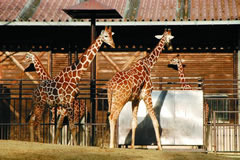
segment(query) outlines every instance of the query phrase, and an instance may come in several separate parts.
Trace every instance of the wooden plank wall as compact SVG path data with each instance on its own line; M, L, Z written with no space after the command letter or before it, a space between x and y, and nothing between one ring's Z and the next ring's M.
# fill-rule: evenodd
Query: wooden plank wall
M177 71L173 69L168 67L169 60L178 54L180 54L180 56L183 60L185 65L184 70L186 77L201 77L206 80L205 83L218 83L215 80L227 79L230 80L234 79L234 66L233 53L168 53L162 53L157 62L152 70L152 77L178 77ZM147 54L146 52L104 52L104 55L109 57L112 61L114 63L118 66L120 70L123 70ZM1 51L1 71L2 79L29 79L12 61L9 57L8 59ZM116 69L112 65L101 53L97 53L97 79L104 79L108 80L116 73ZM68 65L68 54L60 53L54 53L52 56L53 60L52 65L52 75L55 76L65 67ZM49 72L50 62L49 56L50 52L33 52L39 57L45 67ZM22 66L26 67L29 65L24 60L26 52L18 52L13 55L20 63ZM83 76L84 79L90 79L90 66L87 72ZM35 72L31 72L31 74L35 79L39 79ZM231 86L217 86L220 88L233 87ZM225 90L218 90L218 92L225 92ZM208 85L205 87L211 88L212 86ZM215 91L208 90L210 93ZM74 54L72 58L74 61ZM81 55L79 53L79 58Z
M186 77L201 77L207 80L205 84L207 89L204 90L205 94L214 93L231 93L235 92L232 90L233 86L226 85L214 86L208 84L215 83L222 83L224 82L213 81L215 80L228 79L232 80L234 77L234 66L233 53L169 53L162 53L152 70L152 77L178 77L178 72L173 69L168 67L168 64L171 59L178 54L180 54L180 56L184 61L183 63L186 65L184 69ZM106 56L111 59L114 64L119 67L120 70L128 68L127 66L129 66L147 54L147 52L104 52L105 57L101 53L97 53L97 79L104 79L109 80L116 72L116 70L108 60L106 60ZM5 60L0 63L2 69L0 70L3 79L29 79L8 57L7 59L5 55L1 55L1 60ZM58 74L62 69L68 65L68 54L58 53L54 53L52 56L52 75L54 76ZM33 52L38 56L40 56L40 59L47 70L49 70L50 62L49 56L50 52ZM25 52L19 52L13 55L25 68L29 65L24 61ZM96 108L97 108L96 119L99 122L105 122L106 118L106 113L103 117L103 113L98 108L98 102ZM90 67L82 78L89 79L90 77ZM35 79L39 79L35 72L31 72L31 76L32 74ZM88 111L91 111L89 101L87 103ZM174 87L179 87L181 84L175 84ZM232 83L232 81L225 81L224 83ZM17 81L11 81L12 84L17 83ZM180 80L176 79L174 81L178 82ZM10 88L15 86L8 85ZM29 90L24 92L31 93ZM34 87L34 85L26 87ZM210 89L214 87L218 89ZM79 58L81 55L79 53ZM72 58L74 61L74 56Z
M1 56L0 55L0 60L2 79L28 79L28 78L24 72L18 68L18 66L8 57L3 53L5 52L0 52ZM25 69L29 64L29 63L25 61L25 58L26 52L10 52L10 53ZM48 63L50 62L48 59L48 54L50 54L50 52L33 52L34 54L38 56L46 69L48 70ZM31 72L31 74L34 78L35 79L39 79L36 73L35 72Z
M8 84L4 86L11 89L11 94L14 95L18 96L19 90L19 81L17 81L21 79L26 80L30 80L28 76L10 59L4 52L0 52L0 61L1 69L0 71L2 76L0 77L6 81L1 81L1 83L6 84ZM9 54L13 56L16 60L23 68L27 68L29 64L29 63L25 61L25 58L26 52L9 52ZM48 52L34 52L40 59L42 62L45 68L48 70L48 63L50 62L48 59L48 54L51 54ZM21 82L26 85L23 86L26 88L34 88L36 84L34 85L32 84L35 84L30 81L25 81ZM35 80L39 80L39 78L36 72L28 72L33 78ZM30 95L31 95L32 91L30 90L24 90L23 97L26 97L25 94L26 93ZM38 81L34 81L37 82L38 84Z
M168 53L162 53L159 58L157 62L154 66L152 70L152 77L178 77L178 72L172 68L168 68L169 61L178 54L179 54L185 66L184 69L185 77L201 77L205 80L205 84L216 83L218 82L213 80L233 80L234 76L234 68L233 53L172 53L166 54ZM117 72L114 68L101 54L97 54L97 78L102 79L109 79ZM124 64L128 63L131 58L136 57L135 61L140 58L147 54L143 52L136 56L137 52L123 52L119 53L113 52L105 52L105 55L109 56L119 67L121 69ZM230 90L221 90L221 88L232 87L234 86L229 86L223 85L221 86L217 86L220 90L205 90L209 93L219 92L221 93L225 92L230 93L234 91ZM214 86L207 85L206 87L210 88ZM179 81L177 78L175 81ZM232 82L226 82L231 84Z

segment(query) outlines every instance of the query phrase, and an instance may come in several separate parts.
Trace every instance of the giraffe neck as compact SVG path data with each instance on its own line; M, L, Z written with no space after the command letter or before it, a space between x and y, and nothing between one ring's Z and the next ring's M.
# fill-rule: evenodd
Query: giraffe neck
M76 65L76 69L79 70L86 71L89 66L95 57L103 42L102 38L99 36L90 46L82 55L79 60L78 64Z
M65 81L69 81L69 78L76 78L73 82L79 81L80 80L82 75L84 71L86 71L90 64L93 60L96 54L100 48L103 42L102 38L100 35L90 46L81 56L77 61L70 66L67 67L60 72L59 75L54 78L54 79L58 81L58 80L62 81L64 80L60 77L65 77Z
M44 80L51 79L50 75L48 73L39 59L36 55L34 55L35 59L34 57L33 63L36 70L36 72L38 75L40 79L40 80Z
M162 51L165 45L165 35L163 35L163 36L157 45L151 53L147 56L146 56L145 60L149 67L150 68L154 67L153 66L157 61L160 55L160 54Z
M181 87L183 90L187 89L191 89L191 86L187 84L186 83L186 79L185 78L183 66L181 61L180 59L178 64L177 64L179 76L180 82L181 83Z

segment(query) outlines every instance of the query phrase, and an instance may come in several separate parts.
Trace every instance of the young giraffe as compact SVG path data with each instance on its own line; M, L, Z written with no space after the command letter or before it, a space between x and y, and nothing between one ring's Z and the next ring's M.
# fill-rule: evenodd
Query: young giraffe
M184 73L184 69L183 69L184 67L181 59L179 55L178 55L174 57L170 60L169 64L171 65L175 65L177 66L178 74L179 72L179 77L181 85L181 89L184 90L192 90L192 86L188 84L186 84L186 81ZM204 102L205 118L205 124L208 123L208 116L209 110L209 106L206 100Z
M79 92L78 83L80 82L83 72L85 72L94 58L97 52L100 48L103 43L104 42L114 48L115 46L112 37L113 34L110 26L110 28L105 27L105 28L98 37L82 55L75 63L67 67L56 76L50 80L46 80L42 81L38 87L34 90L33 95L33 103L34 107L32 117L31 115L29 123L30 131L30 140L34 142L34 127L37 127L37 133L40 138L40 120L41 122L43 112L46 106L47 105L52 107L56 105L64 107L67 111L68 118L69 120L69 124L74 141L74 145L78 144L77 143L76 138L76 128L74 124L73 103L75 98ZM58 129L56 135L59 136L59 131Z
M41 81L42 80L50 80L51 78L50 76L44 67L40 60L36 55L29 52L28 52L25 57L26 62L30 63L30 64L25 70L25 72L30 71L36 71ZM60 106L56 107L54 107L51 109L52 115L51 124L55 124L55 108L57 108L57 117L60 116L57 124L57 128L59 131L60 132L63 126L63 122L65 117L67 116L67 112L66 109ZM85 114L85 102L84 100L80 100L80 105L78 101L79 100L74 100L74 123L78 123L81 121ZM54 143L58 143L57 142L59 135L58 135L54 137L54 131L52 131L52 134L54 138Z
M172 65L176 65L177 67L178 72L179 74L179 78L181 85L181 89L184 90L192 90L192 87L188 84L186 84L186 79L184 73L184 69L183 69L184 67L182 61L179 56L178 54L177 56L176 56L172 59L170 60L169 64Z
M148 112L152 120L156 136L157 143L159 151L161 149L159 128L159 124L152 107L152 101L151 94L153 87L151 79L151 70L153 66L157 61L160 54L165 45L165 44L169 44L170 40L173 39L170 29L169 30L165 30L164 34L160 36L156 36L156 38L161 39L155 48L150 54L139 60L126 71L117 72L108 83L108 97L109 111L110 133L110 148L114 148L114 137L116 122L123 107L128 101L132 101L132 112L133 116L132 123L132 138L131 147L134 148L135 140L135 132L137 125L137 116L138 106L141 99L145 102Z

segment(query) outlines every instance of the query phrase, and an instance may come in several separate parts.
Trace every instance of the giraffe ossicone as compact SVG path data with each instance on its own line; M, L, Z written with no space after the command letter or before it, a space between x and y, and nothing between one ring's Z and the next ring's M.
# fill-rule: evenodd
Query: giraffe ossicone
M151 94L153 86L151 79L151 70L153 66L157 61L165 45L170 43L170 42L173 37L171 34L171 30L165 30L159 42L152 52L148 55L139 60L127 70L116 73L108 83L107 85L108 91L109 117L108 117L110 125L110 148L114 148L114 138L116 123L120 113L125 104L129 101L132 101L132 113L133 117L132 122L132 138L131 145L134 149L135 141L135 133L137 125L137 116L138 106L141 99L145 102L147 109L153 123L158 149L160 150L162 149L160 139L159 124L154 112L152 105L152 99Z
M74 145L78 144L77 143L76 136L76 127L74 124L74 101L75 97L79 94L78 82L80 82L82 75L87 69L98 51L103 43L104 42L114 48L115 46L114 42L112 38L112 31L111 27L106 27L97 38L90 46L81 56L78 61L69 66L65 68L56 76L51 79L46 80L42 81L38 87L34 89L33 96L33 104L34 106L32 114L30 118L29 124L30 132L30 140L34 142L34 127L37 127L37 133L40 138L40 123L44 109L48 106L53 107L56 105L61 106L66 109L69 122L69 126L74 140ZM58 135L58 129L56 133Z

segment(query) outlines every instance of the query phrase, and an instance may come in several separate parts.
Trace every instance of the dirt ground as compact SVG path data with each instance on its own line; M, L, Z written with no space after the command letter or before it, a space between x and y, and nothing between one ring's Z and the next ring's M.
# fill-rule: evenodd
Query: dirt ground
M37 143L18 141L4 140L0 140L0 160L5 160L5 159L9 160L13 159L22 160L66 160L111 160L169 160L223 160L240 159L240 155L219 155L202 153L166 151L149 150L141 149L120 149L118 148L114 149L94 147L89 147L71 146L61 145L47 144Z

